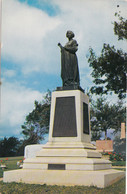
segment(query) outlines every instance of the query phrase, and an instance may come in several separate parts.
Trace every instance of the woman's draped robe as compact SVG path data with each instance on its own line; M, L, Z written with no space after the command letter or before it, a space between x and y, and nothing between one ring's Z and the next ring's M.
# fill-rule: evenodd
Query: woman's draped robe
M79 75L78 62L76 54L75 54L78 49L78 45L76 41L76 40L71 39L73 40L70 40L61 50L61 77L63 81L63 86L67 86L74 85L79 86Z

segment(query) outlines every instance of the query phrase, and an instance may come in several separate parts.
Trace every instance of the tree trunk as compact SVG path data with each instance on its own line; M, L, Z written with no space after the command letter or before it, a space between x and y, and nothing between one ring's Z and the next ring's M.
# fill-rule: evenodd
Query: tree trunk
M107 130L105 130L105 140L107 140Z

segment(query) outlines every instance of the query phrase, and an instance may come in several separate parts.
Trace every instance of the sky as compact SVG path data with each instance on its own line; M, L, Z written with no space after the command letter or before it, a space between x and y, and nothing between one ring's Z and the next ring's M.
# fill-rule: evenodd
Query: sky
M89 54L89 48L92 47L98 56L101 51L104 42L117 47L115 48L121 48L125 51L127 48L126 41L117 41L117 36L114 35L113 26L113 21L117 19L114 17L115 12L121 11L121 15L125 17L126 13L127 1L125 0L47 0L0 0L2 3L2 17L1 40L1 75L2 83L1 87L0 132L0 138L13 136L17 137L21 137L21 126L25 121L25 117L34 109L34 100L42 101L43 97L49 88L52 92L55 88L62 85L62 81L60 75L61 69L60 58L60 51L57 45L59 41L63 46L67 42L66 33L67 30L72 30L75 34L75 38L79 45L77 53L80 75L81 88L88 89L93 85L91 74L91 70L87 61Z

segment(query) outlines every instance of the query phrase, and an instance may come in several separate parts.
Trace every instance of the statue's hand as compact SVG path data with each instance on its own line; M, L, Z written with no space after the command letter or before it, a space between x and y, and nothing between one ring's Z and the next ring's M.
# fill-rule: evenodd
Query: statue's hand
M58 43L58 46L61 48L63 48L61 44L62 43Z

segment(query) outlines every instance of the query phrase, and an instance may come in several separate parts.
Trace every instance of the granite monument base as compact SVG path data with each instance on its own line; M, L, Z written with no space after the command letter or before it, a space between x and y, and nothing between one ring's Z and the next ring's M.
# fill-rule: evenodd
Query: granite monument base
M60 185L70 186L75 185L92 186L96 186L100 188L103 188L110 185L125 176L125 172L117 170L113 170L111 166L111 162L109 160L105 160L101 158L101 154L95 150L94 146L88 143L76 142L48 142L43 148L42 150L37 153L36 158L29 158L24 160L23 169L4 172L4 182L18 182L34 184Z
M20 183L39 184L56 185L72 186L76 185L85 186L96 186L100 188L105 188L105 187L110 185L117 181L123 177L125 173L123 171L111 170L91 171L65 170L44 170L26 169L22 169L20 170L16 170L5 172L4 178L4 182L16 182Z
M49 142L43 146L41 150L37 152L35 158L29 158L24 160L23 169L4 172L4 182L19 182L35 184L60 185L74 185L95 186L103 188L111 184L116 181L125 176L125 172L111 169L111 163L109 160L105 160L100 157L102 157L101 153L97 152L95 146L90 143L90 136L89 99L81 90L75 90L67 91L59 91L53 92L52 97L51 110L50 121Z

